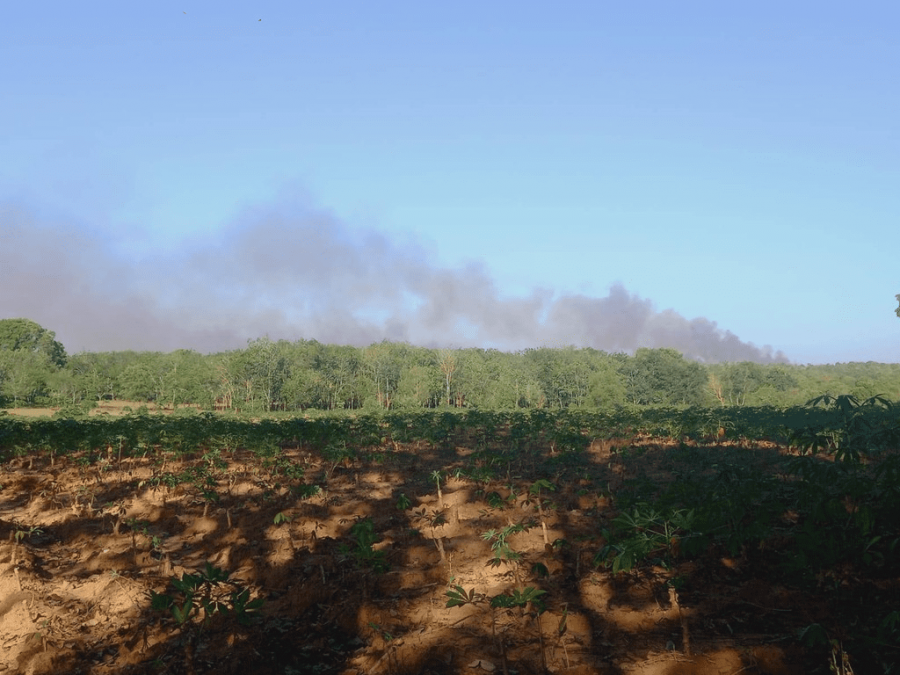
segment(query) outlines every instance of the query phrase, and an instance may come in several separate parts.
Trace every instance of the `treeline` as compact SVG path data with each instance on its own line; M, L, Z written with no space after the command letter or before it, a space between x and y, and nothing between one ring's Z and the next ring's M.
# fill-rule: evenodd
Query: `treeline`
M380 342L363 348L324 344L314 340L274 341L266 337L250 341L244 349L208 355L184 349L171 352L84 352L69 357L53 333L26 319L0 320L0 406L88 407L104 399L138 401L169 407L192 403L202 408L252 412L313 409L402 409L456 407L495 409L536 408L586 408L611 409L622 406L663 406L702 405L717 406L796 405L823 394L851 394L862 400L878 394L900 400L900 364L856 363L811 366L741 363L700 364L671 349L639 349L633 354L609 353L589 348L536 348L513 353L479 349L432 349L401 343Z

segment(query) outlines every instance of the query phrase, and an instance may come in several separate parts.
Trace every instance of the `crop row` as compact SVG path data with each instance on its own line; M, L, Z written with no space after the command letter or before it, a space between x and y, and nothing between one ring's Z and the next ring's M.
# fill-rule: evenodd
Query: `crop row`
M702 407L688 408L624 409L614 412L559 410L540 410L503 412L478 410L383 413L326 414L314 416L252 419L207 413L173 416L133 414L120 417L70 418L23 418L0 415L0 452L15 454L112 451L132 455L160 449L186 453L233 449L269 450L274 446L299 445L315 450L343 443L362 448L393 442L402 443L425 441L439 447L465 443L492 445L500 441L514 449L536 442L548 443L560 450L578 450L596 439L628 438L643 435L689 440L720 438L766 439L787 444L799 438L819 439L822 448L839 436L851 420L858 426L879 433L896 434L898 416L889 406L859 406L849 412L835 405L783 408L768 407L711 409Z

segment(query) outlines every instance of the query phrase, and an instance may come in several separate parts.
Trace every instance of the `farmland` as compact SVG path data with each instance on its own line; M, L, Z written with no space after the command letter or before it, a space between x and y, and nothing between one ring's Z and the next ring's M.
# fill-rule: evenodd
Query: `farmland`
M900 624L897 549L900 538L900 469L897 413L886 400L825 397L814 405L789 408L652 408L604 413L579 410L495 412L472 409L244 418L185 409L168 416L138 412L116 417L0 418L0 640L0 668L21 673L623 673L763 673L892 672L900 649Z

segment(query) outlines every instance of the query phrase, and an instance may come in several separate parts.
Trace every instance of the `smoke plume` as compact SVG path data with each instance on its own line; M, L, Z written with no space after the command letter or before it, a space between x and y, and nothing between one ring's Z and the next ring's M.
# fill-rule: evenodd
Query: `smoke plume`
M325 211L297 206L249 210L215 234L186 239L174 250L149 246L136 255L113 236L68 222L39 217L24 207L0 203L0 318L26 317L54 331L69 351L196 349L207 353L243 347L247 340L267 335L274 339L312 338L327 343L366 345L384 339L428 346L479 346L513 350L542 346L579 345L614 352L646 347L672 347L700 361L787 361L782 353L752 345L704 318L688 319L671 310L656 311L651 303L614 284L605 298L558 294L538 288L528 297L504 298L481 263L451 269L433 264L422 246L397 243L376 232L360 232Z

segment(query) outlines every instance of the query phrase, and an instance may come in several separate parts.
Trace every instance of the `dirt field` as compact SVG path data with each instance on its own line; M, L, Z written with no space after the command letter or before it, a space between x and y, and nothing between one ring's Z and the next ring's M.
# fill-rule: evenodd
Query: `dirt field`
M285 448L276 466L246 452L162 463L148 458L109 459L89 464L76 455L37 460L22 457L5 463L0 479L0 673L357 673L361 675L413 673L605 673L627 675L736 675L828 672L822 652L798 646L795 632L830 613L819 596L780 585L777 570L765 568L765 552L751 551L732 557L716 547L687 561L638 569L614 575L597 561L603 530L617 513L616 488L635 475L672 481L671 469L660 468L667 446L656 441L627 463L610 454L610 443L596 443L573 464L548 456L543 464L502 465L493 477L454 476L454 468L477 465L470 448L459 447L438 452L425 443L388 446L333 464L298 448ZM223 610L204 623L197 599L194 614L179 627L171 610L151 608L151 591L183 601L170 582L204 570L207 563L230 574L228 582L213 586L209 599L231 607L231 592L250 591L244 600L264 598L261 608L246 612L246 626ZM167 486L164 477L198 470L212 467L217 501L190 485ZM461 590L467 603L447 608L448 600ZM746 449L709 448L723 458ZM533 488L549 475L556 490ZM442 471L439 496L432 472ZM778 453L771 448L759 451L763 460Z
M171 407L161 410L153 403L148 403L124 400L101 401L97 406L89 410L89 416L105 415L114 416L121 416L137 410L142 407L146 407L148 411L155 412L172 413ZM33 408L21 407L19 408L0 408L0 413L22 417L51 417L60 409L56 407L41 407ZM195 408L198 406L179 405L178 408Z

